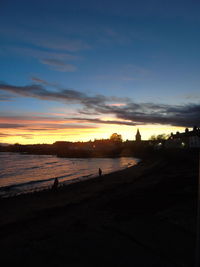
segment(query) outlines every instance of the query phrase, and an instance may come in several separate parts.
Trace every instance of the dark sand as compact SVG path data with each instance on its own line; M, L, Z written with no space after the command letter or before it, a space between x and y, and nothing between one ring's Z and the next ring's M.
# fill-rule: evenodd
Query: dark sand
M198 161L196 157L186 154L182 155L167 156L159 155L144 160L135 167L86 181L60 188L57 192L48 191L24 195L8 199L0 199L0 236L1 266L57 266L68 266L72 267L89 266L160 266L194 266L196 231L196 212L198 169Z

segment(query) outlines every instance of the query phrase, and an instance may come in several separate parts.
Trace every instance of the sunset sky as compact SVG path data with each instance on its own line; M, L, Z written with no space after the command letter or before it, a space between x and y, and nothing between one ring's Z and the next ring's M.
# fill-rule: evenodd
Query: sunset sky
M179 131L183 131L185 127L200 126L200 1L196 0L145 0L125 0L121 1L115 0L100 1L88 0L25 0L0 0L0 143L52 143L59 140L70 141L84 141L108 137L115 132L122 135L123 139L134 140L137 128L139 128L143 139L147 139L152 135Z

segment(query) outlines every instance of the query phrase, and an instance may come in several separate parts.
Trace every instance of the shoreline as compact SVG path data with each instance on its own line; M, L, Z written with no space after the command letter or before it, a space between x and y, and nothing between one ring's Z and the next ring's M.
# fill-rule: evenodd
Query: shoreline
M51 190L53 183L55 178L58 178L59 182L59 187L64 187L69 185L73 183L77 183L84 180L93 179L99 176L97 173L99 171L94 172L94 168L92 169L90 170L90 165L93 164L99 164L103 169L104 175L105 175L126 169L134 166L138 164L142 159L131 157L120 157L123 163L118 166L118 170L115 165L111 167L112 161L109 161L108 164L106 162L86 161L86 163L88 166L88 170L92 171L90 173L85 171L84 169L82 174L82 169L80 169L79 174L76 169L71 168L71 172L67 173L63 173L63 175L59 172L55 173L53 177L47 176L45 179L41 177L40 171L34 175L41 178L40 180L34 179L30 179L26 182L20 183L16 183L5 185L0 187L1 193L0 198L8 198L26 194L32 194L36 192L39 192ZM75 164L79 164L79 160L84 160L87 158L75 158L78 160ZM68 158L68 160L74 164L74 158ZM116 158L102 158L104 159L113 160L117 159ZM88 160L96 160L96 158L88 158ZM59 168L56 166L52 166L52 168ZM64 162L62 162L62 163L64 167ZM103 168L105 163L105 169ZM27 163L29 164L29 160ZM86 172L86 174L83 173ZM35 164L38 162L34 163Z
M4 153L11 154L29 155L42 156L53 156L58 158L75 159L81 159L79 158L88 159L95 158L93 159L100 158L106 158L110 159L111 158L120 158L124 157L129 158L133 158L138 157L132 153L123 153L115 155L108 154L102 155L83 155L77 156L79 155L69 155L64 156L54 153L31 153L27 152L11 151L0 151L0 154L6 154Z
M48 203L49 199L52 202L54 197L60 196L73 190L78 191L88 186L93 187L87 189L89 195L94 193L94 189L97 189L99 191L104 190L104 184L111 186L113 182L113 178L117 177L118 179L114 181L117 182L117 186L124 183L123 180L119 181L126 173L130 173L134 172L136 175L135 180L141 176L140 172L147 171L145 170L152 166L145 166L144 160L142 160L137 164L127 168L102 175L101 177L97 176L85 180L81 180L67 184L63 184L58 188L57 192L53 192L51 188L49 188L42 190L24 193L16 195L10 197L0 198L0 204L5 204L9 203L9 205L19 202L19 205L23 204L24 201L29 201L30 203L33 201L38 201L43 198L49 198L46 201L46 206L42 208L51 208L51 202ZM68 202L67 201L67 205L74 201L74 197ZM59 206L59 203L54 203L53 206ZM39 204L36 209L40 209ZM153 163L150 160L150 165ZM1 210L0 215L1 217Z
M130 168L62 187L56 192L48 191L29 194L0 200L0 234L1 238L0 248L3 253L3 257L12 254L14 259L23 260L22 256L28 248L29 257L25 261L30 267L45 259L49 266L54 266L56 261L59 266L93 266L94 260L98 258L101 262L100 266L106 266L107 262L117 264L114 259L109 256L118 251L120 261L129 260L131 266L151 266L152 261L159 262L158 266L193 266L195 241L196 221L196 203L198 167L196 159L188 161L187 156L178 158L174 155L170 157L158 157L146 158L136 165ZM36 249L42 243L42 252ZM90 251L90 258L88 258L88 251ZM127 254L130 248L132 253ZM137 258L137 254L143 256ZM45 257L46 253L51 256ZM78 257L82 259L79 263ZM114 240L121 240L120 243ZM99 255L104 255L102 259ZM139 265L142 261L144 265Z

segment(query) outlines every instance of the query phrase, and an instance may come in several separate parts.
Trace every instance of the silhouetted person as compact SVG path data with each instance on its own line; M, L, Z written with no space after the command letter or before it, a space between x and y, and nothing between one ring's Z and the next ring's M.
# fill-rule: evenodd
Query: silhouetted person
M100 167L99 170L99 176L102 176L102 171Z
M53 191L57 191L58 185L59 181L58 183L58 178L55 178L54 183L52 187Z

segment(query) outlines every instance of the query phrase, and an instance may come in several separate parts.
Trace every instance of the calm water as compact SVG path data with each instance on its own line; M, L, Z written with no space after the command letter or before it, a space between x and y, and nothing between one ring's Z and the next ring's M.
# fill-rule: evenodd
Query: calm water
M112 172L132 166L138 163L138 159L128 157L116 158L83 158L85 159L77 158L57 158L56 156L42 155L29 155L14 153L0 153L0 196L9 196L31 191L40 190L51 186L56 176L59 180L60 184L65 183L71 183L86 179L89 179L98 175L98 168L101 168L104 174Z

